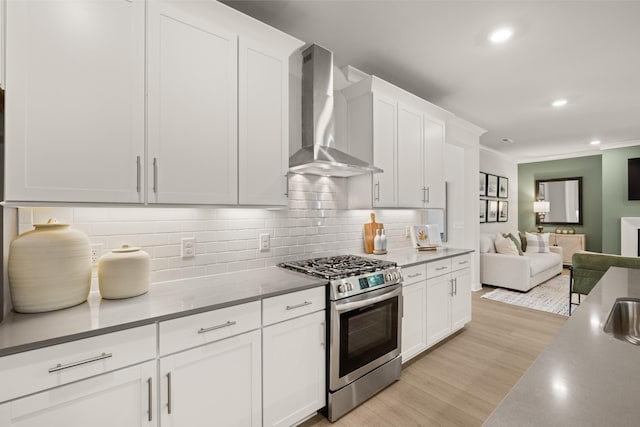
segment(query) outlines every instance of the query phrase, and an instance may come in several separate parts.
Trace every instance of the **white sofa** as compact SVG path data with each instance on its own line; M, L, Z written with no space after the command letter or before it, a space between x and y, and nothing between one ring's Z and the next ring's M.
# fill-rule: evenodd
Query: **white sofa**
M561 273L563 268L562 258L562 248L558 246L549 246L550 252L546 253L530 253L524 252L522 256L518 255L507 255L497 253L494 245L496 234L481 233L480 252L480 279L482 284L512 289L522 291L526 291L551 278Z

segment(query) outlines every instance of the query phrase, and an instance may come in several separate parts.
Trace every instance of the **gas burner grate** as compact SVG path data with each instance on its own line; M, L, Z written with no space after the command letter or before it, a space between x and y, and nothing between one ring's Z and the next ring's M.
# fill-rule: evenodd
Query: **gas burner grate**
M336 256L281 263L280 267L287 268L317 277L324 278L328 280L332 280L377 271L396 266L395 262L374 259L352 255L344 255L340 256Z

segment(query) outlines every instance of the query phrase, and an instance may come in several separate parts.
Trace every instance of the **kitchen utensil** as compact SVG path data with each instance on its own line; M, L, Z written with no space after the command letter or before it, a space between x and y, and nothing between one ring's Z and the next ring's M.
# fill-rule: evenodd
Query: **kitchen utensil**
M121 248L113 250L100 258L98 266L98 275L99 289L103 298L108 299L119 299L137 296L145 293L149 290L150 262L150 258L148 254L137 247L131 247L124 244Z
M364 232L363 230L364 238L364 247L365 253L369 253L369 254L373 253L374 249L374 239L376 235L376 230L379 228L384 228L383 223L375 223L375 213L372 212L370 215L371 219L371 223L364 224Z
M25 313L34 313L50 311L73 306L85 302L90 291L91 281L90 245L87 235L78 230L71 229L69 224L61 224L55 219L50 219L46 224L34 224L35 229L20 235L11 243L8 261L8 277L14 311Z

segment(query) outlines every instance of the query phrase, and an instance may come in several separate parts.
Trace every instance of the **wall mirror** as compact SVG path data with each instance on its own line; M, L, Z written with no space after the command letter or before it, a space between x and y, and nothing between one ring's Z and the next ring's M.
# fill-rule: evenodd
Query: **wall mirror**
M536 224L573 225L583 225L582 204L582 177L575 177L573 178L564 178L541 180L535 180L535 190L536 200L548 202L548 212L542 212L536 215Z

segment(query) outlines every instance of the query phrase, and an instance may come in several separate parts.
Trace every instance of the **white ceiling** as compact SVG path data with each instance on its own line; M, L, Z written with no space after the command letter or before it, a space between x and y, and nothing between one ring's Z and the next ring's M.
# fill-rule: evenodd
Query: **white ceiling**
M600 150L588 144L593 138L601 139L603 148L640 143L640 1L348 1L283 1L243 1L223 1L233 7L304 41L317 43L333 51L335 64L340 67L349 65L393 83L487 130L480 140L483 145L520 161L527 161L576 156ZM512 26L515 35L503 45L492 45L487 38L491 31L502 26ZM562 108L551 108L550 101L561 97L568 99L569 104ZM504 144L501 138L512 138L516 143Z

